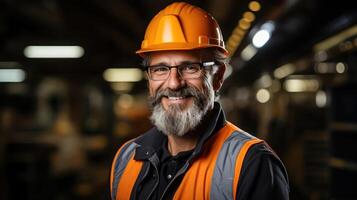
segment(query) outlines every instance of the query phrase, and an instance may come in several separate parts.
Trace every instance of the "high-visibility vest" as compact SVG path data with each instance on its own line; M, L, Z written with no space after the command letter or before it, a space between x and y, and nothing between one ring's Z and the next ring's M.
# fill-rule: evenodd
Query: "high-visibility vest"
M263 142L263 141L249 134L244 132L229 122L227 122L223 128L211 138L207 142L203 148L201 154L198 156L187 170L173 197L174 200L202 200L217 199L221 200L228 199L236 199L236 195L240 174L245 156L252 145ZM134 140L126 143L118 150L113 163L111 175L111 186L112 200L129 200L135 183L143 165L143 161L138 161L134 159L135 150L138 145Z

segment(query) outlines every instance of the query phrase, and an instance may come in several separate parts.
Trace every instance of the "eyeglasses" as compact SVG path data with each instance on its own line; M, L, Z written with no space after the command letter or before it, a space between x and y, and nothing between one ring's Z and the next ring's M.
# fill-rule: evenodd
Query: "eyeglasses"
M149 66L147 68L148 75L151 80L156 81L162 81L167 80L170 75L171 69L173 68L177 68L178 72L178 73L182 79L186 80L187 79L195 79L200 78L202 74L201 71L204 68L210 67L216 64L213 60L209 62L195 63L185 63L175 66L168 66L161 64Z

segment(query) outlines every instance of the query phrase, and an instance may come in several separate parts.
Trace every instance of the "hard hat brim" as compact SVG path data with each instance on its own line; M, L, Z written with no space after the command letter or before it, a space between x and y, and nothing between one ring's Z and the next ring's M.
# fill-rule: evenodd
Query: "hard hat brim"
M183 50L189 51L190 50L204 49L211 48L216 48L226 55L227 56L229 55L228 51L220 46L216 45L207 45L197 46L197 44L190 44L192 45L185 43L167 43L165 44L151 45L150 48L143 48L137 51L136 50L136 54L140 55L141 57L145 57L145 54L153 52L164 51Z

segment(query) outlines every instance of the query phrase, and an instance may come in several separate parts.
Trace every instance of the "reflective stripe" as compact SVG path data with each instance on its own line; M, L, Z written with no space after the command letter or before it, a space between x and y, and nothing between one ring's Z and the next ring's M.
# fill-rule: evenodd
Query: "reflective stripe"
M261 140L256 138L249 141L247 141L241 149L241 150L237 158L236 162L233 186L233 199L236 199L237 193L238 184L243 164L244 159L249 149L255 144L259 143L263 143L263 140Z
M236 188L238 185L238 181L244 158L251 146L262 141L244 132L229 122L205 144L205 148L189 168L174 195L174 200L184 200L188 199L203 200L223 200L227 199L231 200L235 198Z
M231 200L236 198L236 193L241 170L244 158L251 146L262 141L244 132L232 124L228 122L220 131L207 141L203 150L197 158L191 165L186 172L182 180L173 197L174 200L184 200L188 199L203 200L222 200L227 199ZM133 188L137 179L138 175L142 169L143 161L137 161L133 159L135 148L139 145L129 142L120 149L114 165L112 195L112 200L129 200Z
M247 144L248 141L256 140L257 142L261 141L248 134L243 132L234 131L225 141L221 148L219 155L217 159L214 171L212 178L210 194L210 199L230 200L234 198L234 187L238 187L234 183L234 179L236 171L237 158L240 153L245 153L249 148L244 152L241 152L243 146ZM241 162L239 167L240 169L242 165ZM239 174L237 178L239 179Z
M116 200L116 199L118 184L123 173L129 161L133 154L135 149L138 145L135 143L127 143L129 144L124 145L117 158L115 162L114 169L114 179L112 183L112 200Z
M128 200L131 198L132 190L138 177L143 165L143 162L135 160L133 153L121 177L119 182L117 191L116 200Z

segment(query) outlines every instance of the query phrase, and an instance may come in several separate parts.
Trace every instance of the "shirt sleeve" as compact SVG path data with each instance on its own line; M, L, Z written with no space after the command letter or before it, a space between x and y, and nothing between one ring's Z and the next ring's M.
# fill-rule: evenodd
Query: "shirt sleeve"
M288 177L285 168L283 164L277 156L272 151L265 143L255 145L250 149L244 159L242 168L242 172L239 179L237 191L236 199L243 200L285 200L289 199L289 186Z

